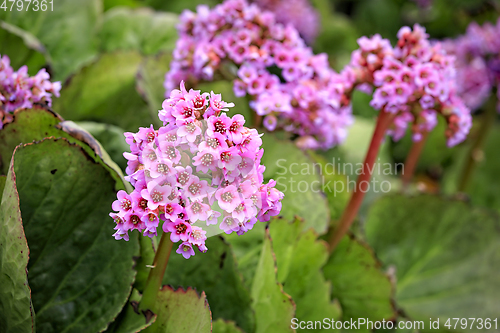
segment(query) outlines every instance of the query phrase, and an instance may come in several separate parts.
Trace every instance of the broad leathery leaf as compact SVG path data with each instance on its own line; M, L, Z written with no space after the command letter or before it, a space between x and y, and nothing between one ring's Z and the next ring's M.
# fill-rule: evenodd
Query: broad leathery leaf
M16 177L13 164L11 163L7 177L0 177L0 190L1 194L0 209L0 319L0 331L6 333L19 333L34 332L35 320L35 315L31 300L31 291L28 283L27 270L26 270L29 258L29 250L23 228L20 209L18 192L16 186Z
M209 305L204 292L202 292L200 297L193 288L184 289L180 288L176 290L169 286L165 286L159 291L155 308L158 310L156 321L143 332L148 333L210 333L212 326L212 318Z
M163 283L176 287L181 286L185 288L192 287L205 292L211 308L213 319L221 318L234 321L243 329L248 332L253 332L255 325L254 313L251 308L251 300L250 293L244 285L238 270L231 246L218 236L207 238L206 245L209 250L205 253L198 253L188 260L176 253L172 253L164 276Z
M389 276L381 270L381 264L376 258L372 250L368 246L349 236L345 236L334 250L323 269L325 277L330 280L333 286L333 296L339 300L342 308L342 320L346 320L362 318L377 321L393 319L396 315L393 303L394 288Z
M497 214L491 211L475 208L465 203L436 196L425 195L413 197L395 195L378 200L369 212L366 228L367 239L386 266L394 268L397 281L396 302L410 319L429 321L439 319L442 330L448 318L497 318L500 310L500 281L497 276L500 269L500 221ZM474 326L466 332L482 332L478 326Z
M330 282L325 280L322 269L328 258L326 242L317 239L318 235L311 229L302 232L304 222L299 219L289 222L283 219L275 219L270 222L269 230L276 259L278 280L283 286L283 290L292 297L296 305L296 317L301 321L322 321L326 318L336 320L340 319L341 313L339 304L331 301L332 286ZM317 332L323 332L319 328ZM323 331L331 331L330 328Z
M304 228L312 227L317 232L321 234L326 231L330 218L327 200L321 190L322 179L320 173L313 161L291 142L276 139L272 134L266 134L262 137L263 143L264 154L262 158L262 164L266 166L264 176L266 180L273 179L277 182L276 188L284 193L285 195L282 201L282 209L280 215L286 219L291 220L297 215L304 219Z
M52 60L53 72L53 80L64 80L84 64L92 60L97 54L98 49L97 28L102 15L102 3L98 0L71 0L59 1L53 1L23 2L23 10L1 10L0 19L10 24L28 32L37 38L45 47ZM46 10L44 10L43 3L47 5ZM13 3L8 1L9 7ZM27 11L27 5L31 6Z
M157 115L157 111L153 114L149 111L148 106L136 90L136 76L143 58L137 51L119 51L111 53L104 53L93 63L83 68L71 78L61 91L61 97L53 101L53 109L64 117L76 121L92 121L112 124L120 127L127 131L137 132L139 126L148 127L152 124L158 125L160 122Z
M89 133L70 121L65 121L57 114L47 107L39 105L35 105L30 109L19 109L14 112L14 117L13 122L6 124L0 132L0 172L5 172L13 152L16 146L22 143L30 143L34 141L38 141L48 137L64 137L70 142L79 144L88 154L92 156L107 169L116 181L116 189L124 189L129 183L124 183L122 171L111 159L101 145Z
M14 166L24 229L30 252L30 260L28 264L28 280L31 288L33 305L36 313L37 332L95 332L104 330L122 309L130 293L135 274L133 257L140 255L137 238L132 237L129 242L117 241L112 237L114 222L109 216L111 203L116 199L115 180L104 166L96 160L100 158L88 155L83 148L64 139L46 139L40 142L25 145L17 149L14 155Z
M282 284L277 281L276 264L272 246L272 242L269 234L269 230L266 227L266 235L253 281L251 292L253 302L252 306L256 314L256 333L294 332L291 326L292 320L295 316L295 304L289 295L284 292Z
M132 9L124 7L116 7L106 12L104 16L103 25L99 34L102 49L106 52L112 52L116 50L131 50L138 51L146 55L153 55L159 52L174 49L178 36L176 28L178 21L177 15L165 12L156 12L149 8L144 8Z

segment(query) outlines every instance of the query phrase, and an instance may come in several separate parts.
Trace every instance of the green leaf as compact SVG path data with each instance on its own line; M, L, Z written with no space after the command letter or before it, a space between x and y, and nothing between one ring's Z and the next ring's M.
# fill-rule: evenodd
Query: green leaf
M500 223L498 216L487 211L471 207L463 202L449 200L434 196L405 197L397 195L379 200L370 211L366 227L367 238L384 264L394 266L397 282L396 302L411 319L423 320L428 323L429 318L439 319L442 326L448 318L490 318L497 317L500 310L500 281L498 277L500 266ZM469 332L482 332L474 328Z
M72 78L68 84L64 86L61 92L61 97L53 102L54 110L63 116L76 121L96 121L116 125L127 131L137 131L140 126L148 127L152 124L160 124L156 111L154 116L149 111L147 105L135 89L136 77L142 58L137 52L117 52L109 54L102 54L97 61L84 68Z
M331 302L330 297L332 288L331 283L326 281L322 272L322 268L326 262L328 257L327 247L325 242L317 239L317 235L312 229L302 232L303 222L297 219L291 223L283 219L274 219L270 224L269 229L277 264L277 272L278 282L282 284L284 291L292 297L296 305L296 313L295 317L302 321L321 321L325 318L340 319L340 308L338 303Z
M342 320L365 318L374 321L385 319L387 320L395 317L395 310L393 306L393 287L389 277L380 270L381 265L374 255L373 251L367 246L348 236L345 236L331 255L323 270L326 278L331 281L333 288L333 296L339 300L343 311Z
M144 313L140 313L138 309L138 305L142 297L137 289L134 288L131 295L122 311L116 319L110 325L104 332L107 333L136 333L142 331L146 328L152 325L156 320L157 316L154 314L152 318L148 318ZM145 236L140 238L146 238Z
M254 315L251 309L251 301L249 292L244 286L240 275L237 270L235 259L230 246L220 237L209 237L205 243L209 250L205 253L198 253L193 257L187 260L179 254L173 253L170 258L162 284L168 284L176 287L181 286L185 288L189 286L202 290L206 293L214 319L221 318L234 321L246 331L252 332L254 328ZM173 251L177 250L175 245Z
M42 67L48 63L50 64L50 58L41 42L30 33L3 21L0 21L0 54L9 56L11 66L14 70L18 70L21 66L26 65L28 66L28 74L31 76L35 75Z
M0 203L2 198L2 197L6 182L7 177L4 175L0 175Z
M29 250L23 228L19 203L18 192L16 186L16 177L13 166L11 163L7 177L0 177L0 187L2 194L0 204L0 317L0 331L6 333L17 333L34 332L35 316L31 300L31 291L27 281L27 273L26 269L29 258Z
M229 235L223 235L224 239L231 245L236 259L238 270L242 275L245 286L250 290L257 266L265 237L265 233L266 223L259 222L254 225L251 231L242 236L238 236L235 232Z
M264 176L266 180L273 179L277 182L276 188L284 193L285 197L282 201L282 209L280 215L286 219L291 220L296 216L302 217L305 221L304 228L313 227L320 235L326 231L330 219L327 201L324 195L321 191L322 179L320 171L310 158L307 156L291 142L279 140L270 134L266 134L262 137L264 153L262 160L262 164L266 166Z
M47 8L44 12L42 7L36 12L34 3L30 3L30 9L26 11L27 2L24 2L24 10L0 11L0 19L30 33L42 42L53 61L54 73L53 80L62 80L83 65L93 59L97 53L97 47L96 28L101 18L102 8L101 1L97 0L82 1L78 0L67 0L63 1L51 1L53 5L46 1ZM39 6L43 4L38 1Z
M212 322L212 333L245 333L238 327L237 327L235 323L231 321L224 321L224 320L220 318Z
M6 124L4 128L0 131L0 168L1 172L6 173L6 169L14 150L16 146L22 143L29 143L43 139L47 137L64 137L70 142L77 143L90 155L95 157L100 156L97 160L105 166L117 182L117 189L124 189L123 176L121 171L117 165L112 161L106 152L96 140L87 132L82 129L72 122L63 120L60 116L49 109L36 105L31 109L20 109L15 111L13 123Z
M96 332L105 329L118 314L128 298L135 275L133 257L139 254L137 238L131 237L131 242L117 241L111 236L115 222L108 216L112 202L116 199L115 180L95 157L87 154L80 146L72 144L64 139L47 139L38 143L26 145L17 149L14 155L14 166L24 228L30 251L30 260L28 266L28 280L31 288L33 304L37 317L37 332Z
M199 297L194 289L189 287L185 290L181 288L175 290L169 286L165 286L159 291L157 302L155 307L158 309L157 320L143 332L148 333L190 333L194 332L201 333L210 333L212 326L212 318L209 305L204 292Z
M340 218L349 200L351 195L349 192L347 177L336 170L337 166L327 161L325 157L313 151L309 151L308 154L316 163L319 163L321 174L323 180L322 185L322 190L325 194L328 202L330 213L331 224Z
M127 160L123 157L123 153L130 151L130 146L126 143L123 129L113 125L93 122L77 122L76 124L81 128L87 131L97 140L103 145L103 147L113 161L119 166L121 170L125 170L127 166Z
M163 85L165 78L165 74L168 70L172 57L171 53L166 52L155 56L146 57L141 64L137 78L137 89L141 95L147 102L151 110L155 115L162 107L162 103L165 99L165 89Z
M278 282L274 255L268 229L266 229L266 235L253 282L251 293L253 301L252 307L254 308L256 315L256 333L294 332L291 326L291 321L294 317L295 309L295 304L289 295L284 292L282 284Z
M149 8L141 8L133 10L125 7L117 7L105 12L103 25L99 35L101 42L101 48L106 52L111 52L117 50L135 50L147 55L152 55L162 51L173 49L178 37L176 27L178 20L177 15L171 13L161 12L156 12Z

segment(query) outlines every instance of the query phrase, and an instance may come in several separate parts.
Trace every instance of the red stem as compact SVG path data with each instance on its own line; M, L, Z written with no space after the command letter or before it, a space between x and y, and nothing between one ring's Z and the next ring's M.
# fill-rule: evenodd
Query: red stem
M403 190L407 188L413 178L416 168L418 161L428 136L428 132L424 131L422 134L422 137L420 141L414 142L412 146L405 162L403 172L401 177L403 186Z
M330 253L332 252L346 233L357 215L371 178L371 172L373 171L376 158L387 129L393 121L395 114L389 113L382 109L379 114L373 136L364 161L362 173L358 177L356 186L348 204L343 213L338 226L329 239L329 247Z

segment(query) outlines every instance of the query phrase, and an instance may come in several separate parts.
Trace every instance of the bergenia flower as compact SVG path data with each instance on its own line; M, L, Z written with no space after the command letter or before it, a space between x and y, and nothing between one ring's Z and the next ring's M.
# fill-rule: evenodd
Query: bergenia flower
M29 77L27 66L22 66L16 73L10 65L10 61L9 56L0 56L0 130L6 124L13 120L12 113L19 108L31 108L34 103L38 103L50 106L52 105L52 94L59 98L59 93L61 89L61 82L50 82L50 76L45 69L41 69L34 77Z
M312 40L318 25L317 15L306 0L261 0L251 4L244 0L227 0L211 9L204 5L198 6L197 13L185 11L180 15L179 38L173 54L174 58L164 82L167 94L183 80L194 86L199 81L210 81L218 77L236 76L233 81L235 95L241 97L246 96L251 100L250 106L259 115L266 116L264 124L269 131L283 129L305 139L297 140L301 148L328 149L342 142L347 137L347 129L353 122L349 100L341 97L345 89L344 78L330 68L326 54L314 55L294 26L300 19L309 22L296 26L305 38ZM229 131L231 140L237 144L244 138L242 118L223 119L219 116L218 133ZM219 111L225 111L232 106L221 102L221 96L213 93L210 97L210 106L205 113L210 116ZM213 121L209 121L210 130L215 131ZM261 10L260 5L272 10ZM268 70L277 67L277 72ZM307 146L300 145L305 142Z
M445 132L447 139L448 146L453 146L463 141L471 128L472 120L469 109L459 97L457 88L453 56L447 54L440 43L431 44L424 28L417 24L411 29L405 26L398 31L398 41L395 47L391 46L389 41L375 34L372 38L363 37L358 40L360 48L353 52L350 63L342 72L346 82L350 81L350 90L368 84L375 88L370 106L383 112L388 112L396 115L387 133L397 140L404 136L407 128L411 127L413 140L418 141L422 139L423 133L431 131L437 124L437 115L443 117L449 126Z
M182 82L179 90L173 90L158 114L164 125L158 131L151 128L140 128L138 134L126 133L126 139L131 148L131 153L125 153L128 163L126 179L136 188L129 194L121 190L112 206L116 213L110 213L116 224L114 238L128 240L130 230L136 229L149 237L157 236L157 228L161 226L162 230L169 233L172 242L182 242L176 252L187 258L195 254L194 247L203 253L207 250L205 243L208 227L212 225L219 231L208 234L236 232L239 236L251 229L258 219L265 222L280 212L283 193L274 188L275 182L263 183L264 166L260 164L263 153L261 135L254 129L245 128L245 118L239 115L229 116L223 111L234 104L224 102L219 94L210 94L191 89L187 91ZM196 124L198 130L186 136L186 124Z

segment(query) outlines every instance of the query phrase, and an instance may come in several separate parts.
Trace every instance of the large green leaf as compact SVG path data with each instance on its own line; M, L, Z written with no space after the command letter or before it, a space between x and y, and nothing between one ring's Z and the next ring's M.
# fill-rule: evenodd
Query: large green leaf
M348 185L347 177L339 172L336 165L330 162L323 156L312 151L309 151L308 154L315 162L319 164L319 170L321 171L322 185L322 190L325 194L327 199L330 213L331 225L340 218L350 198L349 183Z
M41 42L31 34L17 27L0 20L0 54L9 56L11 67L16 70L24 65L28 65L28 74L31 76L35 75L42 67L48 63L50 64L50 58Z
M269 228L276 260L278 282L282 284L284 291L292 297L296 305L296 317L303 321L321 321L325 318L340 319L340 308L338 304L330 301L332 285L326 281L321 270L328 258L328 253L326 243L317 239L317 234L311 229L305 232L301 232L303 228L303 222L297 219L291 223L283 219L275 219L270 224Z
M0 203L1 201L1 200L3 193L6 182L7 177L4 175L0 175Z
M296 216L302 217L305 221L304 228L312 227L319 233L324 233L328 225L330 219L327 201L324 195L321 191L322 181L319 168L299 149L291 142L279 140L270 134L266 134L262 137L263 141L264 154L261 163L267 167L263 176L267 179L274 179L277 183L276 187L286 195L282 201L282 209L280 215L286 219L291 220Z
M151 318L149 312L143 314L138 308L139 303L142 297L138 290L134 288L127 302L122 311L118 316L110 325L104 332L107 333L136 333L142 331L146 328L152 325L156 320L157 316L154 314Z
M37 320L37 332L95 332L105 329L118 314L128 298L135 275L133 256L138 256L138 241L133 236L130 242L116 241L112 236L114 223L109 217L110 205L116 197L115 186L116 181L98 161L99 157L88 155L80 146L72 144L64 139L47 139L38 143L18 148L14 156L14 167L24 228L30 251L30 260L28 264L28 279Z
M228 235L224 235L224 239L231 245L236 258L238 270L242 275L245 286L249 289L251 289L252 281L255 275L255 271L259 260L265 237L265 229L267 224L258 222L254 225L251 231L241 236L240 236L235 233Z
M29 143L40 140L52 136L57 138L62 137L66 138L70 142L77 143L90 155L95 157L100 156L97 160L105 166L116 180L118 189L124 189L122 173L118 166L112 161L107 153L95 139L87 132L72 122L68 121L63 121L61 117L49 109L36 105L31 109L20 109L15 111L13 122L6 125L0 132L0 173L6 173L9 161L16 146L22 143Z
M165 99L165 89L163 85L165 78L165 74L168 70L172 56L170 52L165 52L154 56L146 57L141 64L137 78L137 89L139 92L147 102L151 110L155 115L162 107L162 103Z
M106 52L111 52L117 50L132 50L139 51L144 54L151 55L174 48L178 35L175 27L178 22L177 15L171 13L161 12L156 12L148 8L141 8L133 10L125 7L117 7L110 10L105 13L103 25L99 35L101 42L101 48Z
M442 326L448 318L497 318L500 310L500 281L498 277L500 270L500 222L497 215L480 209L473 208L462 202L444 199L434 196L423 196L413 197L393 196L382 199L375 204L370 211L366 227L367 238L384 264L395 267L397 282L396 302L410 318L428 322L429 318L439 319ZM482 332L473 328L470 332Z
M27 281L27 273L26 269L29 258L29 251L23 228L19 203L18 192L16 186L16 177L13 166L11 163L7 177L0 177L0 189L2 193L0 204L0 317L0 331L6 333L17 333L34 332L35 316L31 300L31 291Z
M251 301L249 291L244 287L242 279L237 270L235 259L230 246L220 237L209 237L205 243L209 250L205 253L198 253L193 257L188 260L181 256L173 252L170 258L164 278L163 284L169 284L176 287L181 286L186 288L190 286L204 291L210 304L211 309L214 319L221 318L234 321L246 331L252 332L254 328L254 315L251 309Z
M380 270L380 264L374 255L372 250L365 245L346 235L342 240L331 255L323 270L326 278L331 281L333 288L333 296L338 299L342 307L343 314L341 319L346 320L364 318L374 321L385 319L392 319L396 316L393 304L393 287L388 276Z
M169 286L164 286L159 292L156 305L158 312L156 321L148 328L143 332L148 333L210 333L212 326L212 318L209 305L204 292L199 297L194 289L189 287L185 290L181 288L175 290Z
M54 74L53 79L58 80L65 79L68 75L93 58L97 53L97 46L96 30L102 14L102 3L98 0L83 1L79 0L66 0L64 1L38 1L41 10L36 11L36 3L32 1L28 10L26 10L28 3L23 1L24 6L23 10L0 10L0 19L20 28L30 33L39 39L45 46L53 61ZM42 2L47 5L47 9L43 11ZM14 3L7 1L9 8Z
M84 68L72 78L68 84L63 87L60 98L54 101L53 106L55 111L67 118L76 121L97 121L116 125L128 131L137 131L139 126L149 127L152 123L159 124L157 113L153 116L149 111L146 103L136 91L136 77L142 58L139 53L132 51L125 52L105 53L95 62Z
M291 327L292 319L295 315L295 304L289 295L284 292L282 284L278 282L277 276L276 265L269 231L266 227L266 235L253 281L251 293L253 301L253 307L256 313L256 333L262 333L291 332L295 331Z
M212 322L212 333L244 333L240 328L236 326L234 322L225 321L221 319L218 319Z
M124 131L120 128L116 126L108 124L92 122L78 122L77 125L91 134L95 139L99 141L112 160L124 171L127 165L127 160L123 157L123 153L130 151L130 147L125 140Z

